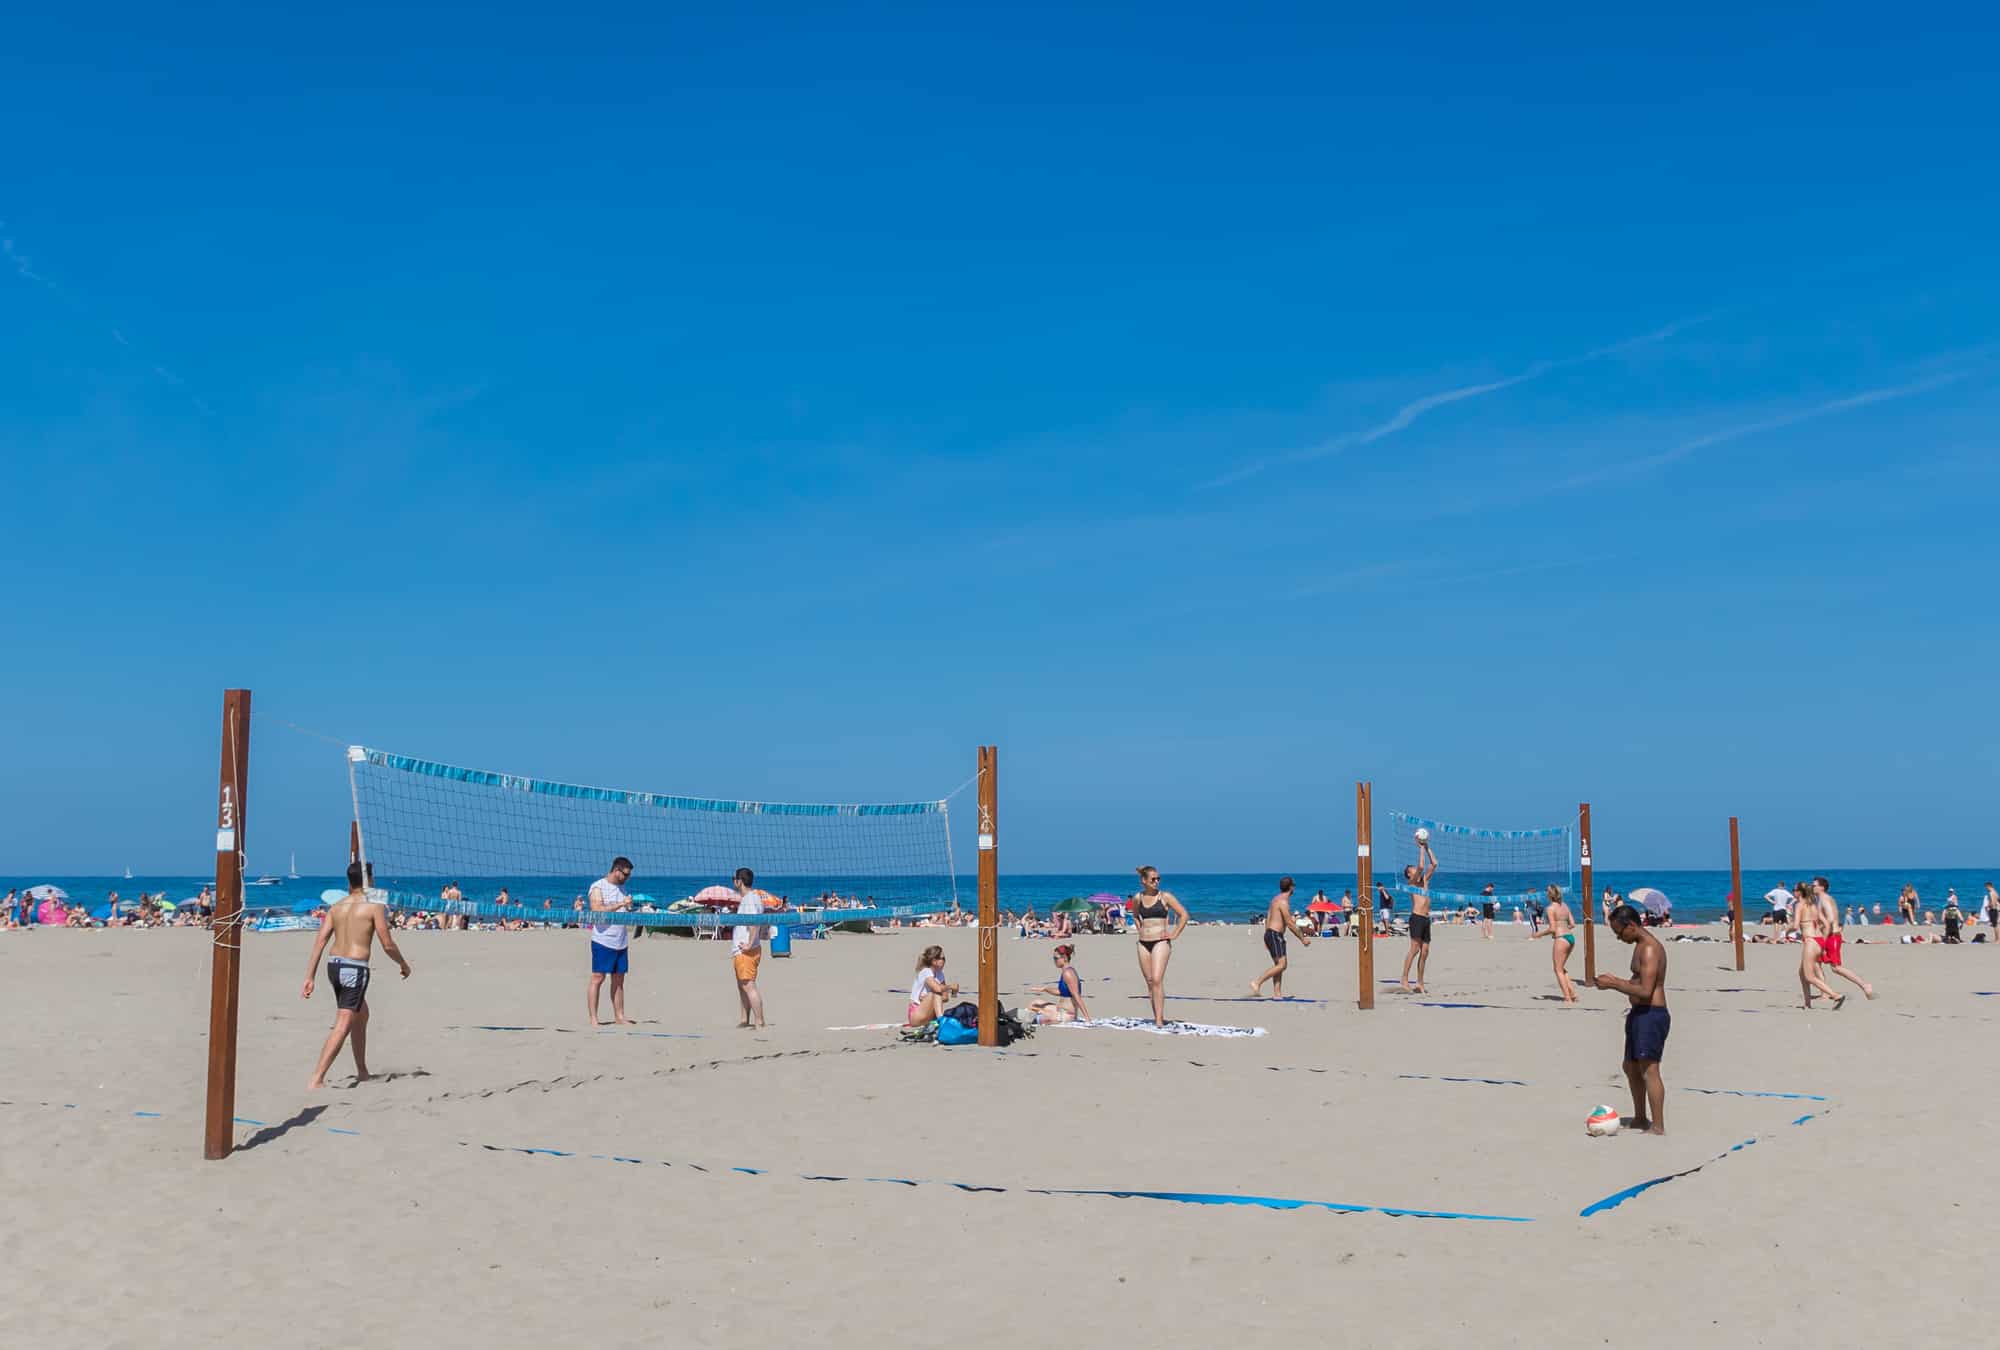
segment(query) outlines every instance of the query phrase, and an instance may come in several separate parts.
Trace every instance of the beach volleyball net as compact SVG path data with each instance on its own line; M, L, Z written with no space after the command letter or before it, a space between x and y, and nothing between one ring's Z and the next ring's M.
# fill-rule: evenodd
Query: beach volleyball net
M1392 810L1390 820L1388 859L1393 868L1387 884L1400 893L1408 894L1403 868L1420 862L1416 831L1425 829L1438 868L1429 890L1433 903L1455 906L1493 902L1523 905L1546 898L1546 887L1558 885L1567 899L1575 892L1577 851L1577 822L1543 829L1505 830L1469 827Z
M905 803L827 804L753 802L590 786L458 766L355 745L346 754L360 855L372 872L372 884L392 908L452 914L489 921L575 922L578 903L618 856L631 860L635 871L625 887L639 908L619 914L592 913L591 922L692 929L727 920L700 893L723 894L739 866L754 870L757 889L788 901L792 909L760 920L775 925L906 917L957 907L947 798ZM455 886L463 898L442 899L446 886Z

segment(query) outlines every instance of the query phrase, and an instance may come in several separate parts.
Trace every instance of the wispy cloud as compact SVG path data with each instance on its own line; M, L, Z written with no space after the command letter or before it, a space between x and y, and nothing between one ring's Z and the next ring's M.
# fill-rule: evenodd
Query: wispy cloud
M1380 424L1291 452L1251 461L1197 485L1202 489L1213 489L1245 480L1272 468L1309 462L1375 442L1404 430L1435 409L1508 389L1556 371L1612 356L1642 346L1664 341L1690 327L1714 316L1705 314L1677 320L1653 330L1572 356L1538 361L1516 374L1499 379L1437 392L1406 403Z
M30 260L18 251L14 240L10 237L0 236L0 257L4 257L11 264L21 278L42 284L52 290L60 291L53 281L35 271ZM0 220L0 229L4 229L6 223Z
M50 277L38 271L30 259L20 251L14 238L5 234L6 220L0 220L0 258L11 264L20 279L41 285L59 298L75 312L103 326L110 336L121 348L133 349L134 345L116 325L104 323L89 311L87 307ZM205 415L212 415L212 408L190 389L185 380L161 364L148 362L152 373L187 396L197 409Z
M1960 370L1938 374L1896 385L1877 388L1706 433L1658 452L1599 467L1549 485L1548 492L1569 490L1654 469L1679 460L1716 445L1877 404L1927 393L1963 380L1969 372Z

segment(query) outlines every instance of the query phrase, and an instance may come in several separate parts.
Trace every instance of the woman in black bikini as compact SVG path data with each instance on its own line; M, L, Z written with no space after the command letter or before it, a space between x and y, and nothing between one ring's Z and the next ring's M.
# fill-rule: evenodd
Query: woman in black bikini
M1159 888L1159 874L1156 868L1144 866L1137 869L1142 889L1132 897L1131 912L1136 922L1138 938L1138 963L1147 988L1156 1026L1164 1026L1164 979L1174 940L1178 939L1188 922L1188 913L1176 896Z

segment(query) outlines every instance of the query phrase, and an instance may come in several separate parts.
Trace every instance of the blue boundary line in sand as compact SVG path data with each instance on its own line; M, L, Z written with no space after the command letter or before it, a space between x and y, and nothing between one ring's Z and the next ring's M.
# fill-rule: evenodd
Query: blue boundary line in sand
M1143 1199L1186 1204L1246 1206L1279 1210L1317 1209L1350 1214L1372 1213L1398 1217L1508 1223L1534 1223L1533 1217L1380 1206L1240 1194L1111 1189L1008 1187L893 1177L855 1177L827 1174L797 1174L800 1180L819 1182L855 1182L909 1187L938 1186L970 1193L1006 1194L1012 1188L1031 1195ZM589 1154L546 1147L507 1146L461 1142L461 1147L475 1147L488 1151L563 1158L577 1157L635 1165L673 1166L677 1164L617 1155ZM703 1173L724 1172L756 1176L773 1175L769 1170L743 1167L713 1168L691 1163L678 1164Z
M1737 1144L1711 1158L1688 1168L1629 1186L1588 1205L1579 1211L1579 1218L1589 1218L1616 1208L1634 1197L1663 1184L1694 1174L1719 1161L1756 1144L1764 1136L1756 1136ZM1801 1126L1816 1117L1817 1113L1808 1113L1790 1121L1791 1126Z

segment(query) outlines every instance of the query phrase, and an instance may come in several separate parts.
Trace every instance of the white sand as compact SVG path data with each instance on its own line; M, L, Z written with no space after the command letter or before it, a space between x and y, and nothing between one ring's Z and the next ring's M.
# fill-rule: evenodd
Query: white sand
M1589 1140L1581 1122L1593 1103L1629 1104L1618 1069L1621 997L1588 992L1579 1010L1549 1003L1548 948L1504 924L1498 941L1441 927L1428 999L1496 1007L1430 1008L1384 990L1373 1013L1356 1010L1353 943L1323 940L1295 954L1288 992L1326 1005L1176 1001L1178 1017L1270 1029L1261 1039L1182 1039L1106 1031L1046 1031L1009 1053L904 1045L890 1032L827 1032L827 1026L898 1019L918 949L942 941L955 979L972 984L975 945L963 930L833 939L764 965L773 1028L739 1032L725 945L651 937L636 945L630 1005L644 1035L580 1032L586 957L581 934L406 934L412 981L377 958L371 1061L382 1081L353 1088L344 1057L326 1094L302 1091L332 1009L325 983L310 1006L297 997L310 935L247 937L238 1109L248 1147L221 1164L200 1159L208 946L199 932L0 933L1 1345L545 1346L550 1345L1262 1345L1305 1338L1398 1345L1856 1345L1878 1340L1975 1343L1991 1333L1984 1269L1999 1190L1984 1155L1993 1035L2000 1008L2000 949L1849 945L1850 959L1885 995L1838 1011L1797 1011L1796 950L1753 947L1739 976L1725 943L1671 944L1668 1137ZM1175 994L1236 999L1262 966L1261 944L1244 928L1190 930L1169 973ZM1199 1191L1524 1217L1503 1223L1035 1194L1025 1188ZM1145 1010L1129 939L1092 938L1078 952L1094 1012L1137 1016ZM1003 1002L1048 976L1049 943L1003 941ZM1759 1142L1587 1220L1578 1210L1633 1183L1703 1163L1752 1138ZM960 1182L1005 1192L802 1179L802 1174ZM1694 1088L1825 1095L1827 1102L1693 1092ZM1404 943L1382 942L1377 973L1394 976ZM1622 971L1626 953L1607 937L1599 952Z

